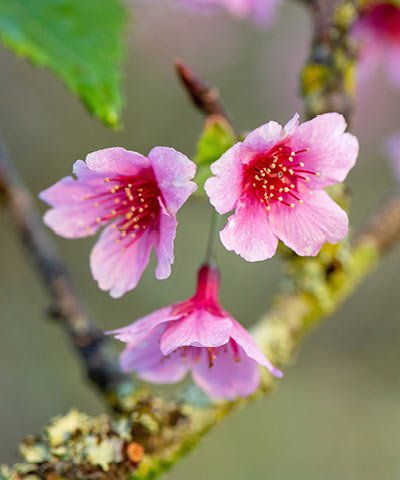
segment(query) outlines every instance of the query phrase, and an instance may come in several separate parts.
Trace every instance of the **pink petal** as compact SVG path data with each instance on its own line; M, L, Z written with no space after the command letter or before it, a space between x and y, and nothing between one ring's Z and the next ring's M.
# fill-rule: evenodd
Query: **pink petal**
M282 139L283 130L281 125L274 121L270 121L254 130L248 134L243 143L247 147L258 153L265 153L275 144Z
M390 137L386 142L385 147L391 161L392 166L396 176L397 180L400 181L400 132Z
M165 147L154 147L148 155L152 166L160 189L167 208L172 213L176 213L189 197L197 188L196 184L190 181L194 176L196 172L196 165L183 154L171 148Z
M336 243L344 239L348 232L348 218L346 212L339 207L324 190L309 190L304 186L300 196L304 203L296 205L294 209L276 202L271 206L270 217L270 224L274 233L290 248L295 251L298 255L307 256L316 256L325 242Z
M235 213L229 217L227 225L220 233L221 240L226 249L234 251L246 260L251 262L264 260L270 258L275 254L278 242L277 238L271 229L268 219L268 214L264 205L258 202L254 199L242 199L238 203Z
M283 375L281 371L272 365L270 361L265 356L257 345L252 337L237 321L233 320L233 323L231 332L231 336L243 349L247 356L251 358L261 365L267 368L271 373L273 375L277 377L282 377Z
M44 217L44 222L58 234L67 238L77 238L92 235L97 231L100 225L96 220L105 213L104 208L94 205L96 200L86 199L104 191L104 176L91 172L85 164L80 160L74 163L73 172L78 178L77 180L70 176L63 178L55 184L40 193L39 198L47 203L54 208L47 211Z
M243 349L239 347L240 362L235 360L235 356L230 345L225 346L217 349L217 355L212 367L209 366L207 354L206 350L193 348L193 355L198 357L198 361L191 362L191 370L193 378L196 384L207 393L210 397L222 399L233 400L239 396L246 397L255 392L258 387L260 380L260 372L259 367L256 362L246 355Z
M320 115L311 120L300 125L294 133L290 141L290 146L295 152L309 147L311 151L300 154L295 159L301 161L305 164L305 169L320 173L319 177L312 175L308 175L310 178L309 188L322 188L343 181L355 163L357 158L359 149L358 140L352 135L348 133L344 133L347 125L343 116L337 113L329 113Z
M246 0L251 4L250 11L250 15L254 22L260 26L266 27L271 25L275 21L277 8L281 4L281 0Z
M298 127L299 123L299 114L297 113L295 113L293 117L288 121L284 127L283 132L284 136L292 136Z
M86 162L89 168L95 172L105 174L115 174L116 176L127 175L136 175L150 168L150 163L149 159L136 152L129 151L120 147L113 147L93 152L87 155Z
M128 345L122 353L120 359L121 369L125 372L135 371L140 378L151 383L174 383L180 381L186 374L188 367L177 354L173 354L168 357L163 356L160 351L159 345L160 337L165 327L161 326L150 336L137 345Z
M229 317L222 317L214 315L204 309L194 310L193 313L173 323L169 324L161 339L160 347L162 354L167 355L180 347L188 346L205 347L216 347L225 344L229 341L230 333L232 322Z
M220 215L233 209L242 192L243 168L242 162L243 156L247 154L247 149L244 148L242 143L237 143L223 154L220 159L215 162L211 165L211 171L215 176L208 178L204 187L211 203Z
M146 337L152 333L154 329L163 323L175 320L179 318L179 316L173 315L174 306L169 306L155 311L148 315L137 320L128 326L115 330L104 332L107 334L115 335L115 338L123 342L128 343L132 346L142 342Z
M392 83L396 88L400 88L400 45L396 44L386 49L383 53L383 58L386 59L389 76Z
M146 231L132 244L123 251L121 249L121 244L117 244L116 240L120 237L120 233L109 225L103 231L100 236L91 253L90 260L92 275L98 283L100 289L105 290L110 290L110 295L116 299L128 291L136 287L143 272L148 263L152 246L156 241L157 233L152 231Z
M163 279L168 278L171 272L171 265L174 261L174 241L176 234L176 230L178 223L174 216L162 210L159 217L159 233L158 240L155 245L155 251L158 261L155 274L157 279Z

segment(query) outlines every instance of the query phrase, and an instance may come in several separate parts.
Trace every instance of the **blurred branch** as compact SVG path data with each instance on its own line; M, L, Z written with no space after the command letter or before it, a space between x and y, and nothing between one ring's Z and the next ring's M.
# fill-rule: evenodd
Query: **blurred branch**
M84 309L68 272L44 228L40 213L34 208L35 201L19 177L4 147L0 143L0 197L19 236L30 256L34 261L39 275L49 295L51 303L48 313L50 317L57 320L67 333L73 346L78 353L89 378L104 395L111 398L123 388L127 388L131 382L129 378L120 372L116 355L109 340L98 327L92 323Z
M348 120L353 105L355 84L355 74L357 55L357 49L350 33L353 24L358 17L358 0L309 0L308 3L312 13L314 26L314 31L310 55L301 75L301 86L307 118L311 118L319 114L331 111L341 112Z
M176 402L168 402L154 395L140 392L120 398L119 406L121 415L112 421L104 417L92 418L76 412L52 421L41 435L27 440L20 446L25 462L10 469L4 467L0 477L15 480L28 477L32 479L81 478L147 480L153 479L169 468L193 447L205 433L235 408L246 404L258 396L274 389L275 381L265 370L259 391L253 397L232 402L212 402L192 385ZM342 304L378 265L381 256L390 250L400 239L400 195L396 195L373 216L351 244L345 241L337 245L325 245L317 257L306 258L287 253L286 273L280 292L275 298L272 307L260 320L253 331L256 339L271 361L278 366L289 365L304 336L323 320L340 308ZM330 23L320 25L321 17L315 13L314 18L317 23L311 58L303 73L303 87L308 116L337 109L348 116L352 105L351 92L347 85L345 71L352 70L353 58L348 49L348 36L352 21L343 21L354 16L355 2L345 0L336 4L330 15ZM207 115L217 114L226 116L217 96L206 93L214 90L207 87L183 63L177 63L177 70L194 103ZM344 71L335 57L341 52L344 56ZM334 38L339 31L347 38Z

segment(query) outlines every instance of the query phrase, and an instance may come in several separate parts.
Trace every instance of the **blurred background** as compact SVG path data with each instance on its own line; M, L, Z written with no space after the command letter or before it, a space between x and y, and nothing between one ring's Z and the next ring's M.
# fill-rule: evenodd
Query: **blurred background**
M294 2L287 2L273 27L265 31L222 14L217 16L198 16L154 4L138 6L130 33L125 78L127 105L124 114L124 130L114 133L89 116L83 107L50 72L34 67L0 47L0 130L13 159L34 195L71 171L72 162L91 151L110 146L120 146L146 153L155 145L168 145L192 156L203 122L177 81L171 63L179 56L218 89L237 128L248 131L271 119L285 123L296 111L303 112L298 92L298 73L306 59L312 31L307 13ZM308 338L274 396L260 400L237 413L211 433L196 450L165 477L173 480L231 479L262 480L400 479L400 338L400 249L387 256L377 271L338 312ZM95 415L103 411L103 406L81 377L78 367L58 327L44 317L48 300L5 214L0 214L0 295L2 331L0 339L0 462L16 462L18 442L27 434L38 432L52 416L63 413L73 406ZM195 274L205 247L210 212L206 202L193 198L179 213L180 226L175 247L176 259L172 276L162 283L154 278L154 258L137 288L117 301L98 289L89 272L88 255L95 239L67 240L53 236L91 313L105 330L125 325L148 312L187 297L193 292ZM379 72L361 90L352 128L362 143L360 160L347 181L354 197L350 216L355 229L397 187L381 147L385 138L400 128L400 92L393 91ZM219 257L222 270L222 304L245 325L251 325L267 307L280 282L281 266L279 259L251 264L219 247ZM46 206L37 201L42 212Z

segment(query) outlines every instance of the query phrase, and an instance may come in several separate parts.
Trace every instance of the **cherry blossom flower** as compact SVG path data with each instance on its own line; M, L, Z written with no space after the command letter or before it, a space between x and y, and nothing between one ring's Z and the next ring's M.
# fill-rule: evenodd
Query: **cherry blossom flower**
M79 159L73 166L73 173L76 179L71 176L65 177L54 185L41 192L39 196L52 207L44 216L44 222L58 234L67 238L78 238L94 235L100 227L105 226L91 253L90 260L92 273L102 290L109 290L111 295L116 298L135 287L148 263L151 250L154 245L158 263L155 274L158 279L164 279L169 276L174 258L173 247L177 224L176 213L197 187L192 181L196 169L195 164L184 155L171 148L157 147L151 150L147 158L141 154L116 147L97 151L86 156L86 163Z
M146 381L154 383L174 383L180 381L189 370L196 384L213 398L233 399L239 396L250 396L257 388L260 381L260 372L259 365L265 366L274 376L281 377L282 373L271 364L260 350L248 332L227 312L222 309L218 301L219 275L215 268L205 265L199 270L197 291L193 297L185 301L160 309L124 328L108 332L127 345L120 358L121 366L124 372L135 371L139 377Z
M389 138L386 142L385 149L389 156L392 166L393 170L398 181L400 181L400 131Z
M400 7L391 2L371 2L364 10L355 25L353 31L354 35L361 43L361 50L360 75L361 79L365 78L372 69L382 64L386 69L393 85L400 89Z
M251 132L244 141L238 143L225 152L223 156L210 167L214 176L205 181L205 189L211 202L220 214L236 209L219 235L226 249L234 251L248 261L260 261L272 257L275 253L279 238L299 255L315 256L325 242L335 243L342 240L348 232L348 216L330 197L322 188L344 180L355 163L358 153L358 141L352 134L345 133L346 123L342 115L335 113L327 113L299 125L297 114L283 127L272 121Z
M179 0L187 6L191 8L200 9L207 11L218 9L224 9L234 16L241 18L251 18L256 23L263 26L269 26L274 20L276 15L276 11L282 0Z

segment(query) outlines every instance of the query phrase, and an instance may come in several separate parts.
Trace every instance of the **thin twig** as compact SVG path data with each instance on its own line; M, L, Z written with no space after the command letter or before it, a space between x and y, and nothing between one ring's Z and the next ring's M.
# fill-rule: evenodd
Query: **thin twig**
M34 206L35 201L19 177L4 147L0 143L0 194L11 219L30 257L34 260L38 272L49 295L51 304L47 314L57 320L67 333L72 344L80 356L88 376L101 392L107 395L113 394L130 385L131 380L120 371L117 360L117 356L114 352L109 340L97 326L92 323L84 309L70 276L49 236L45 230L39 213Z

